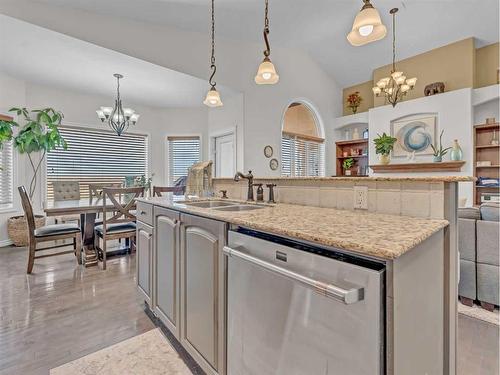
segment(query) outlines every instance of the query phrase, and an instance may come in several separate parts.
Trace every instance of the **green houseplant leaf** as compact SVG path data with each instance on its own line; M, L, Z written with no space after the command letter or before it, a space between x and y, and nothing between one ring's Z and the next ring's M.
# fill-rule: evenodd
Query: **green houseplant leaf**
M375 147L376 154L387 155L389 155L392 150L397 139L388 135L384 132L382 135L378 134L377 133L378 137L373 140Z

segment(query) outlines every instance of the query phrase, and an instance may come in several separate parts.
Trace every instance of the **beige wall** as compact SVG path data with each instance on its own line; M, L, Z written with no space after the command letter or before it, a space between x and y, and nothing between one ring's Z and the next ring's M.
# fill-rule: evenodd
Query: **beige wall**
M475 50L474 38L468 38L397 62L397 69L402 71L409 77L418 77L417 86L407 94L406 100L423 97L425 85L435 82L444 82L446 92L463 88L488 86L497 83L497 69L499 65L499 44L497 43ZM355 91L359 91L365 100L358 110L360 112L385 104L382 97L374 98L368 90L380 79L390 74L391 64L373 70L373 80L343 89L343 115L352 114L345 102L347 95Z
M316 124L313 113L303 104L299 104L297 105L293 105L288 108L285 113L284 121L283 130L288 133L298 134L308 136L317 137L321 135L318 133Z
M476 49L476 66L475 87L477 88L497 84L497 70L500 66L499 61L499 43L495 43L481 48Z
M363 100L358 108L357 113L364 112L373 107L374 103L374 98L372 90L373 85L373 81L371 80L354 86L348 87L343 89L343 116L352 114L352 110L348 106L347 102L346 102L348 95L358 91Z
M408 78L417 77L418 81L414 89L407 94L406 100L418 98L424 96L424 89L426 85L435 82L444 82L445 86L445 91L450 91L470 87L474 87L475 69L475 50L473 37L447 45L407 59L402 60L397 63L397 69L404 72ZM373 81L376 82L382 78L390 75L391 65L378 68L373 73ZM374 107L384 105L384 98L380 97L374 99Z

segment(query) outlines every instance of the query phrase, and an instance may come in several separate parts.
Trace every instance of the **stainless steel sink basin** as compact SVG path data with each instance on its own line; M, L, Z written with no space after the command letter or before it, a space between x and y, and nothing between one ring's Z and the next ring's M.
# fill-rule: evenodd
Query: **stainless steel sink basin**
M214 210L221 211L237 212L238 211L248 211L265 208L265 206L251 205L233 205L231 206L214 208Z
M233 206L239 204L234 202L220 201L201 201L199 202L183 202L183 204L190 206L192 206L202 208L211 208L218 207Z

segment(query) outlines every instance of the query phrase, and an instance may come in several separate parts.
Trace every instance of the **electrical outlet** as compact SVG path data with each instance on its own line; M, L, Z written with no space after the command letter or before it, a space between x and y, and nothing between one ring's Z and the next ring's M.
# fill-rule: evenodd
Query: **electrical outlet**
M354 209L360 209L367 210L368 208L368 187L366 186L354 186Z

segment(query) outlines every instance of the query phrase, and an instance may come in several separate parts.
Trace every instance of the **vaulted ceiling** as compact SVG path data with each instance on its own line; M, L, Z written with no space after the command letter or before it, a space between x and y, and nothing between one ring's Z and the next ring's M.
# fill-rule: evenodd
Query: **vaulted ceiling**
M342 86L347 86L370 79L374 68L390 63L391 57L391 35L382 40L362 47L353 47L346 41L346 36L352 25L353 18L362 5L362 0L270 0L271 42L281 46L291 46L305 50ZM390 32L390 18L388 12L392 7L399 7L397 32L398 58L405 58L456 41L471 37L476 37L476 47L499 41L499 0L373 0ZM33 0L37 2L75 8L89 12L136 20L152 24L161 24L204 33L209 31L209 0ZM216 0L217 34L232 39L250 41L261 41L262 35L264 0Z

